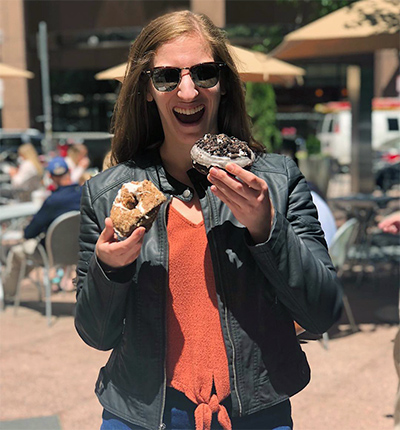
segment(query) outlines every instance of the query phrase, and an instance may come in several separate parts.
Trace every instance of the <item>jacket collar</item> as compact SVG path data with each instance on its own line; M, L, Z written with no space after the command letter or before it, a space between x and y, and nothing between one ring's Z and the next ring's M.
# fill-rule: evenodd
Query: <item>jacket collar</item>
M158 148L155 148L144 153L135 158L135 162L138 166L147 170L150 180L164 193L178 198L184 201L189 201L192 199L194 190L171 176L164 168ZM206 176L197 171L196 169L192 168L187 173L189 178L196 189L202 189L207 188L210 184Z

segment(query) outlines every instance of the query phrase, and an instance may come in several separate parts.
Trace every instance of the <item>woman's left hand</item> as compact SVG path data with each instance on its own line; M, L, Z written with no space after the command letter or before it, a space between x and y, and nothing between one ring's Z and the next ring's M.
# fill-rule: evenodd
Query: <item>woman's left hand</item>
M235 164L231 163L225 167L226 171L215 167L211 168L208 177L209 181L213 184L210 190L228 206L237 220L245 226L246 226L255 243L265 242L269 237L272 225L274 214L274 209L269 194L268 184L262 179Z

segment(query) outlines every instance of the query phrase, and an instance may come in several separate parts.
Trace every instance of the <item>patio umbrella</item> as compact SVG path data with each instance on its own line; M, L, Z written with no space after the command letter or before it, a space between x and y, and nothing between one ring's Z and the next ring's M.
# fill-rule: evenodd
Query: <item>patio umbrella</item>
M114 79L123 82L126 68L127 67L127 63L122 63L122 64L112 67L96 74L95 77L96 80L112 80Z
M230 52L234 60L243 81L248 82L264 82L290 84L296 79L304 75L305 73L304 69L292 65L266 55L262 53L241 48L234 46L229 46ZM127 62L98 73L95 75L95 79L102 80L115 79L123 83Z
M281 59L290 60L348 55L363 53L370 53L380 49L393 48L400 49L400 0L362 0L351 4L327 15L301 28L286 35L282 42L270 55Z
M31 79L35 76L32 72L14 67L3 63L0 63L0 78L10 78L19 77Z
M234 46L229 46L228 48L243 81L248 82L263 82L289 84L293 83L295 79L301 78L305 74L305 70L301 68L269 56L263 53L242 48Z

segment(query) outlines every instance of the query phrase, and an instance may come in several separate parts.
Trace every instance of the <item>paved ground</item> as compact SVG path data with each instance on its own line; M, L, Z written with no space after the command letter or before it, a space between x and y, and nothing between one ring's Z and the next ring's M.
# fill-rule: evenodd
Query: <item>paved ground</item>
M54 295L53 306L54 317L52 327L47 327L44 315L44 307L36 302L36 292L27 282L23 290L23 302L16 316L10 305L0 315L0 388L0 430L94 430L99 429L101 410L93 391L99 367L107 361L108 353L92 350L80 340L73 326L74 293L61 293ZM303 345L312 367L312 383L304 390L293 398L293 411L296 429L303 430L388 430L393 428L393 403L397 382L392 360L393 339L397 330L397 323L383 323L382 318L390 320L395 318L394 310L398 295L398 272L392 273L388 267L379 267L375 273L364 276L359 287L354 287L356 277L350 272L345 280L346 290L356 318L361 330L356 333L350 333L346 315L331 329L327 351L320 341L309 341Z
M399 283L399 271L388 265L367 266L368 272L360 279L354 269L347 271L344 277L344 285L360 330L352 334L345 314L329 333L328 349L324 348L322 342L317 340L304 342L303 348L307 354L312 370L312 380L308 387L292 399L295 430L388 430L393 428L393 405L397 382L392 356L393 352L393 340L398 328L397 310ZM29 282L25 282L22 292L22 303L16 316L12 306L7 306L4 312L0 312L0 430L98 430L101 422L101 408L94 394L94 385L99 368L107 361L109 353L97 351L85 345L77 335L73 323L74 293L60 293L53 296L53 325L48 328L44 314L44 305L37 302L37 293ZM332 181L329 192L330 197L349 193L349 179L342 175L339 181ZM339 226L344 220L344 214L334 213Z

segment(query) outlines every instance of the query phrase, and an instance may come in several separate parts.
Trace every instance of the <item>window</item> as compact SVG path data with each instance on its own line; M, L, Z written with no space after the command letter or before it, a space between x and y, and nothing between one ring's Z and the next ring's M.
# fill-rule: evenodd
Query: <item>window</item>
M399 131L399 122L398 118L388 118L388 131Z
M331 119L328 124L328 133L332 133L334 130L334 119Z

